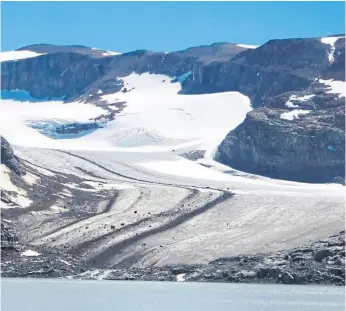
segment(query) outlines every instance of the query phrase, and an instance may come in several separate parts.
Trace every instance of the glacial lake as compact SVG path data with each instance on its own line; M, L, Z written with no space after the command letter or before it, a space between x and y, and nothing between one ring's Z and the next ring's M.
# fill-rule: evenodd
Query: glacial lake
M86 311L93 310L102 311L106 310L123 311L141 310L146 311L251 311L331 311L335 310L340 311L345 310L345 300L344 287L322 286L300 286L240 284L201 283L116 281L95 281L61 280L13 279L1 278L1 311Z

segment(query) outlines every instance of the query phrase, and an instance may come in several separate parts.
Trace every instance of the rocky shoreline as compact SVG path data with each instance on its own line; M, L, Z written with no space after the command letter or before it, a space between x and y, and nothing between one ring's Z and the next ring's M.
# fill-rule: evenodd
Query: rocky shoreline
M96 269L86 263L82 260L62 251L44 249L21 244L12 222L1 218L1 277L58 278L75 279L120 280L163 281L223 282L238 283L252 283L267 284L271 283L292 284L304 284L345 285L345 231L316 242L290 250L271 253L267 254L245 255L218 259L207 264L195 265L177 265L157 267L129 268Z

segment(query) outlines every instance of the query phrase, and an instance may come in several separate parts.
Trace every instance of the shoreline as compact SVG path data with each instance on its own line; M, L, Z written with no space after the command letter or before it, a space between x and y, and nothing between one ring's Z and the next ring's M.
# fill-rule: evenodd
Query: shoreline
M81 281L85 281L99 283L99 282L104 283L122 282L135 283L140 283L171 284L182 283L187 284L185 283L192 284L205 284L207 285L214 284L226 285L225 284L241 285L239 286L246 285L258 286L263 285L269 285L282 286L287 287L287 285L291 286L304 287L309 287L328 288L335 287L339 288L346 287L346 285L324 284L316 284L312 283L306 284L294 284L272 283L241 282L235 283L230 282L196 281L186 281L182 282L174 281L137 280L118 280L112 279L114 280L103 279L101 280L97 279L83 278L79 279L75 278L75 279L67 277L59 278L46 278L24 277L11 277L1 276L0 280L3 279L7 281L15 281L19 280L28 281L33 280L43 282L59 281L60 282L69 282L73 283Z

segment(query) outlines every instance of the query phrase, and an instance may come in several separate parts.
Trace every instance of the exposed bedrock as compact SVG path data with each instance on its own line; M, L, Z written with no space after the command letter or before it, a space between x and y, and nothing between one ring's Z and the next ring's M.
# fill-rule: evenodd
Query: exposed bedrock
M345 170L345 142L344 121L345 115L344 106L337 109L330 109L304 116L295 122L279 119L280 112L266 108L257 109L249 113L243 123L227 135L219 147L215 159L225 164L229 164L235 169L275 178L306 182L344 182Z

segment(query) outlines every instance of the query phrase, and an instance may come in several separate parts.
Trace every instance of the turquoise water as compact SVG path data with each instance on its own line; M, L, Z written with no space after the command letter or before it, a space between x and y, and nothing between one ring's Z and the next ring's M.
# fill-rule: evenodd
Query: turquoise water
M304 286L231 284L209 283L174 283L152 282L112 281L82 281L48 280L18 279L2 279L1 281L1 311L8 311L85 311L94 310L101 311L105 310L126 311L138 310L149 311L256 311L332 311L336 310L340 311L345 309L344 287Z

